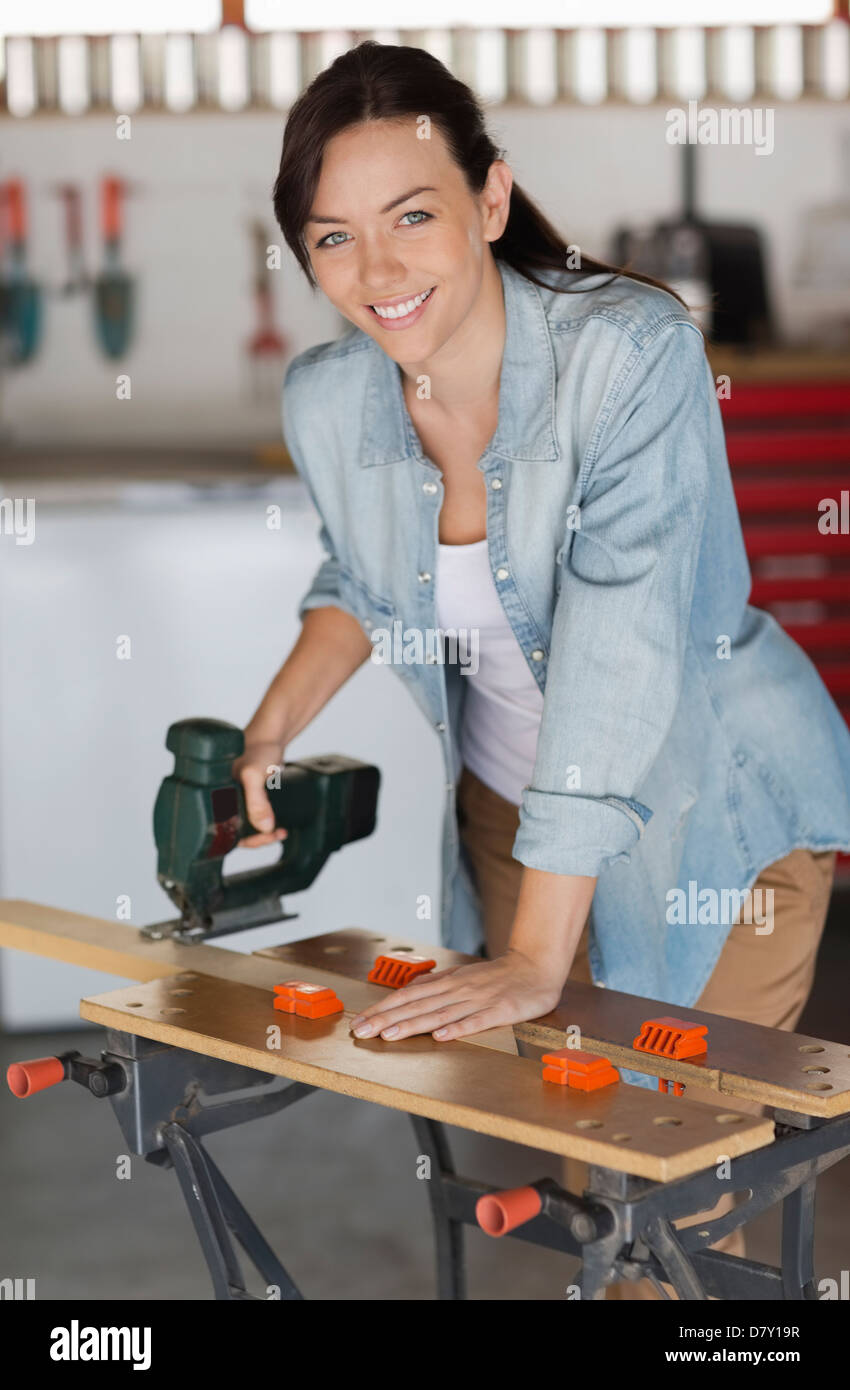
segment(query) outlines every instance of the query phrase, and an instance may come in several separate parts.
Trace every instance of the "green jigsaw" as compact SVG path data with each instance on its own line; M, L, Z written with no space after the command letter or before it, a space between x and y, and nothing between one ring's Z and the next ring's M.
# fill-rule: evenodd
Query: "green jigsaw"
M178 919L141 928L141 936L156 941L171 937L187 944L295 917L282 909L281 896L308 888L332 853L344 845L371 835L375 827L380 773L378 767L338 754L300 759L283 765L266 783L277 826L288 830L279 859L271 865L224 877L223 860L242 838L257 832L247 817L241 783L232 773L232 763L245 751L243 730L217 719L195 718L175 722L168 730L166 746L175 756L174 771L163 780L156 799L153 821L158 856L157 879L181 914Z

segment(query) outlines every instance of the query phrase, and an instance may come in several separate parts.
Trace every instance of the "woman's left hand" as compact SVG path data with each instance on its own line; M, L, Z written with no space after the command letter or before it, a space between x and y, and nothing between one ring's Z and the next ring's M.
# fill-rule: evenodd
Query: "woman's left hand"
M538 1017L552 1010L560 1000L564 982L553 978L551 966L545 967L516 950L509 949L505 954L491 961L452 967L423 976L421 980L396 991L386 1000L368 1007L354 1018L350 1027L357 1037L378 1037L394 1041L413 1035L430 1032L437 1041L452 1040L492 1028Z

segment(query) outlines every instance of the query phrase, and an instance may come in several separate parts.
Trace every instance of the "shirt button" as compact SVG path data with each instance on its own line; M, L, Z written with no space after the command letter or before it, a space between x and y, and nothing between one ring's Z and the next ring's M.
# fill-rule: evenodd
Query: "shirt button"
M437 731L442 732L446 730L446 724L442 721L438 721L435 726Z
M437 492L437 484L430 481L428 481L423 484L423 491L427 494L432 494Z
M365 619L363 624L366 629L371 629L373 625L372 621L368 619Z
M497 579L502 580L506 579L509 575L509 570L504 567L500 567L496 572Z
M429 572L420 572L418 575L418 579L420 583L426 583L430 581L432 577Z
M491 482L491 489L497 490L502 488L502 480L498 477L494 477Z
M434 664L437 660L436 655L432 652L428 652L425 657L426 664Z
M450 782L446 784L446 789L449 793L450 792L454 789L454 783Z
M535 661L540 661L544 659L544 653L541 649L536 649L531 652L531 658Z

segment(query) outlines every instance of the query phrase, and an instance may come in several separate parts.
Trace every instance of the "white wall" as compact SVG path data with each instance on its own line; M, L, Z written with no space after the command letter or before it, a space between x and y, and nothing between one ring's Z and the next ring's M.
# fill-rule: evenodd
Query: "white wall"
M284 119L276 114L167 116L146 113L133 118L131 141L118 141L110 116L2 122L0 178L23 173L32 185L32 271L54 289L65 278L61 208L50 187L59 179L79 181L86 191L88 265L95 261L95 192L101 172L115 172L135 187L127 212L126 264L138 278L137 338L133 351L118 366L99 356L94 340L89 302L48 298L44 349L35 365L7 374L0 404L0 425L20 441L204 441L221 444L280 437L276 399L259 408L248 392L243 346L253 327L249 220L259 214L280 242L269 199L278 161ZM496 143L505 146L516 176L569 238L592 253L607 255L609 235L617 224L674 213L678 208L681 148L666 144L665 105L642 108L617 104L594 109L565 105L549 108L493 107L490 120ZM843 183L839 141L850 129L847 103L809 102L775 107L775 153L763 157L747 146L700 146L699 205L705 215L757 223L768 235L771 277L782 325L789 336L802 336L814 301L791 283L805 218L812 206L850 195ZM294 351L337 334L341 322L333 309L310 290L287 249L277 283L278 315ZM115 377L118 370L131 372L133 400L115 401Z
M157 884L151 813L160 780L174 766L163 742L173 720L204 714L244 726L297 634L296 606L321 558L314 515L299 480L281 480L256 497L186 502L167 485L128 489L128 502L81 507L39 506L34 544L20 547L0 536L0 897L18 897L115 920L117 897L130 895L133 926L175 917L175 909ZM368 661L287 749L287 758L335 752L377 763L383 775L375 834L334 854L310 889L284 902L302 915L295 921L229 938L226 945L245 950L350 926L437 940L440 831L445 782L436 735L394 675ZM77 1020L79 999L125 982L9 950L0 951L0 1023L7 1028L60 1027ZM238 851L227 859L228 872L277 858L276 849ZM264 509L271 499L285 507L282 530L267 530ZM430 893L435 906L431 924L416 919L416 895ZM118 636L132 638L131 660L115 659Z

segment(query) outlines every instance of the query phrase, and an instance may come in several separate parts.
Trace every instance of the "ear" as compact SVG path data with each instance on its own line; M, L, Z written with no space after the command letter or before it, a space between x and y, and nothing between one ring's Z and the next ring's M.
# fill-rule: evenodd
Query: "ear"
M479 197L479 203L482 215L482 233L486 241L496 241L502 236L508 219L510 208L510 198L513 180L510 168L503 160L495 160L490 167L485 185Z

